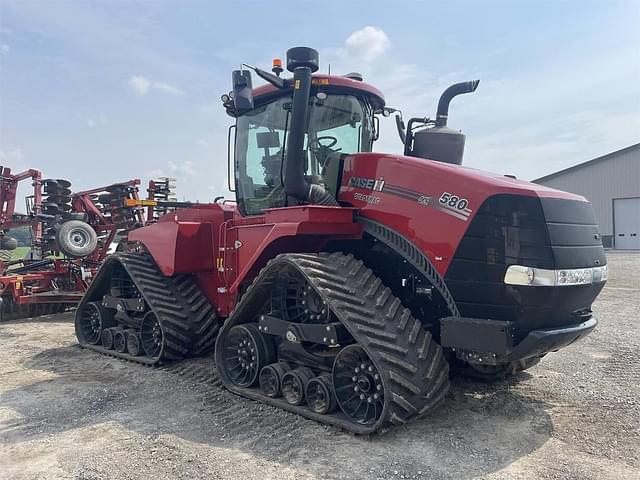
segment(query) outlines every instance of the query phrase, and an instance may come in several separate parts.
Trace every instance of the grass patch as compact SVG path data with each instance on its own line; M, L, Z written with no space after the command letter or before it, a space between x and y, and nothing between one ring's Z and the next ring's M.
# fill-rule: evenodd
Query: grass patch
M12 259L21 259L25 257L30 250L30 247L25 246L23 247L17 247L15 250L11 251L12 257Z

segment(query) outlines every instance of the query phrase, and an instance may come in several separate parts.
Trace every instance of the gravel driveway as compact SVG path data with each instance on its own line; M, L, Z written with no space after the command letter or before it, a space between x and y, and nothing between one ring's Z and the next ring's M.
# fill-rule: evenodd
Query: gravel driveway
M541 363L507 383L491 385L455 378L445 407L405 428L396 428L383 435L361 438L233 395L221 388L209 359L195 360L164 368L143 367L81 350L76 344L71 314L0 324L0 479L224 479L377 478L472 479L639 479L640 464L640 254L609 253L610 279L594 308L601 321L597 330L583 341L546 358Z

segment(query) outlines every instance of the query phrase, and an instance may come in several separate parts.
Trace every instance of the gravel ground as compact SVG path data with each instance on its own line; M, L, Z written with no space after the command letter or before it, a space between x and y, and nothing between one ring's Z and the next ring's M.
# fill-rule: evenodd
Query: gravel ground
M233 395L221 388L208 359L192 361L159 370L100 356L77 347L70 314L0 324L0 479L228 479L375 478L479 479L638 479L640 462L640 254L609 253L610 280L594 307L601 321L597 330L583 341L545 358L539 365L505 383L491 385L455 378L445 407L405 428L396 428L384 434L361 438Z

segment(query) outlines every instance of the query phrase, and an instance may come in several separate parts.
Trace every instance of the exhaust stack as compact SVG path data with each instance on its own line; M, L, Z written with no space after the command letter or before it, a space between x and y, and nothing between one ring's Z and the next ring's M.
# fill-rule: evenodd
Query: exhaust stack
M442 93L438 103L436 118L436 126L446 126L448 119L448 111L451 100L456 96L468 93L473 93L478 87L480 80L472 80L474 81L461 82L450 86Z
M413 118L408 121L405 144L405 155L423 158L430 160L459 165L462 163L466 136L459 131L447 127L449 107L451 100L458 95L474 92L478 88L479 80L473 80L452 85L443 92L439 100L435 121L423 118ZM413 132L414 127L423 126L427 128Z

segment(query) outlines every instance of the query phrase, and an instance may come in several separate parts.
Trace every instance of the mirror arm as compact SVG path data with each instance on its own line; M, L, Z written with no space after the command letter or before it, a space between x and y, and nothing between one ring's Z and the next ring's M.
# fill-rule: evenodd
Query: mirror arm
M277 88L281 89L286 88L288 84L287 80L277 76L269 72L263 70L257 67L242 63L242 65L252 70L261 78Z
M406 131L404 122L402 118L401 114L397 114L395 117L397 129L400 138L404 146L405 143L406 145Z

